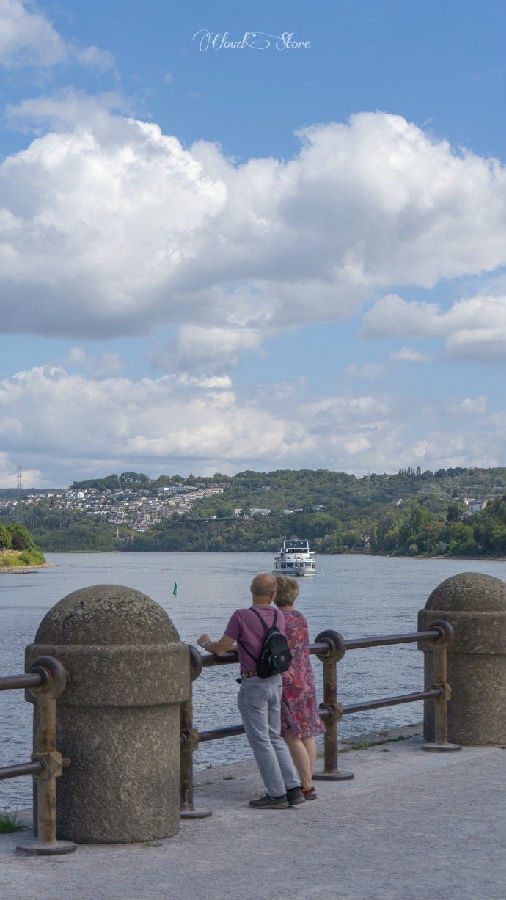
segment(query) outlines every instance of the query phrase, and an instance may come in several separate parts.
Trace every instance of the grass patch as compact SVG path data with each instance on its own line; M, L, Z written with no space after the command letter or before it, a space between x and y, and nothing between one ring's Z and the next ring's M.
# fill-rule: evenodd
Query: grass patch
M0 834L4 834L17 832L26 830L26 826L19 824L17 821L16 813L12 814L8 809L0 810Z
M26 566L40 566L46 563L43 553L37 548L32 548L21 551L11 550L4 550L0 555L0 568L14 568Z

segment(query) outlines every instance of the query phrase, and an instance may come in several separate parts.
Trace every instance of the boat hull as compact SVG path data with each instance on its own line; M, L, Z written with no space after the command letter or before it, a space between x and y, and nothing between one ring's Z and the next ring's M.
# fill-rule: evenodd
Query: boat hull
M278 555L274 556L274 567L273 574L279 574L298 577L315 575L315 557L314 552L310 549L308 540L289 539L285 539Z

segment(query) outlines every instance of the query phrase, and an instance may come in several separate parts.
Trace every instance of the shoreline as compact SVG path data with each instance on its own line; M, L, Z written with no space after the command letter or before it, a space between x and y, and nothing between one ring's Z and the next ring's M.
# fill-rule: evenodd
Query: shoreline
M317 555L322 557L329 556L364 556L370 558L390 559L431 560L448 560L506 562L506 556L465 556L435 555L421 554L417 556L384 554L355 551L348 551L341 553L330 553L318 552ZM116 548L107 550L92 549L86 550L48 550L44 553L57 554L110 554L153 553L187 554L208 553L224 554L229 553L274 553L270 550L215 550L211 551L201 550L125 550ZM52 563L47 563L40 566L28 567L24 568L40 568L58 564Z
M24 574L40 569L54 567L57 565L54 563L46 563L48 562L32 566L26 565L14 566L0 567L0 574Z

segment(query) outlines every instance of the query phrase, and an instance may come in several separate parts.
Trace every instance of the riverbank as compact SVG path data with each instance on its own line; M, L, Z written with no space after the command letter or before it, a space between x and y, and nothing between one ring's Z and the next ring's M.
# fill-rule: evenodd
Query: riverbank
M195 806L213 810L210 819L182 820L179 834L173 838L130 845L80 845L75 853L65 857L27 858L16 851L20 833L0 836L2 900L161 900L349 900L503 900L506 876L504 855L506 771L505 750L497 747L471 747L448 753L424 753L420 734L401 739L398 731L376 735L383 743L348 750L339 767L355 772L353 781L317 782L318 800L284 811L259 811L248 808L248 800L261 793L261 784L252 759L204 770L196 776Z
M24 574L32 572L39 569L49 568L55 565L51 563L42 563L44 564L32 565L26 565L12 566L0 567L0 574Z

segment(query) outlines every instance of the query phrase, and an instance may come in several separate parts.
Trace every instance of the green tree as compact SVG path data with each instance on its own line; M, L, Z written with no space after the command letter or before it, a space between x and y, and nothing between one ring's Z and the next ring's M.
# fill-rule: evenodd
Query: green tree
M11 535L11 545L12 549L20 551L32 549L35 546L31 535L27 528L24 525L16 524L9 526L9 528Z
M11 533L8 527L1 523L0 524L0 550L9 549L11 546Z

